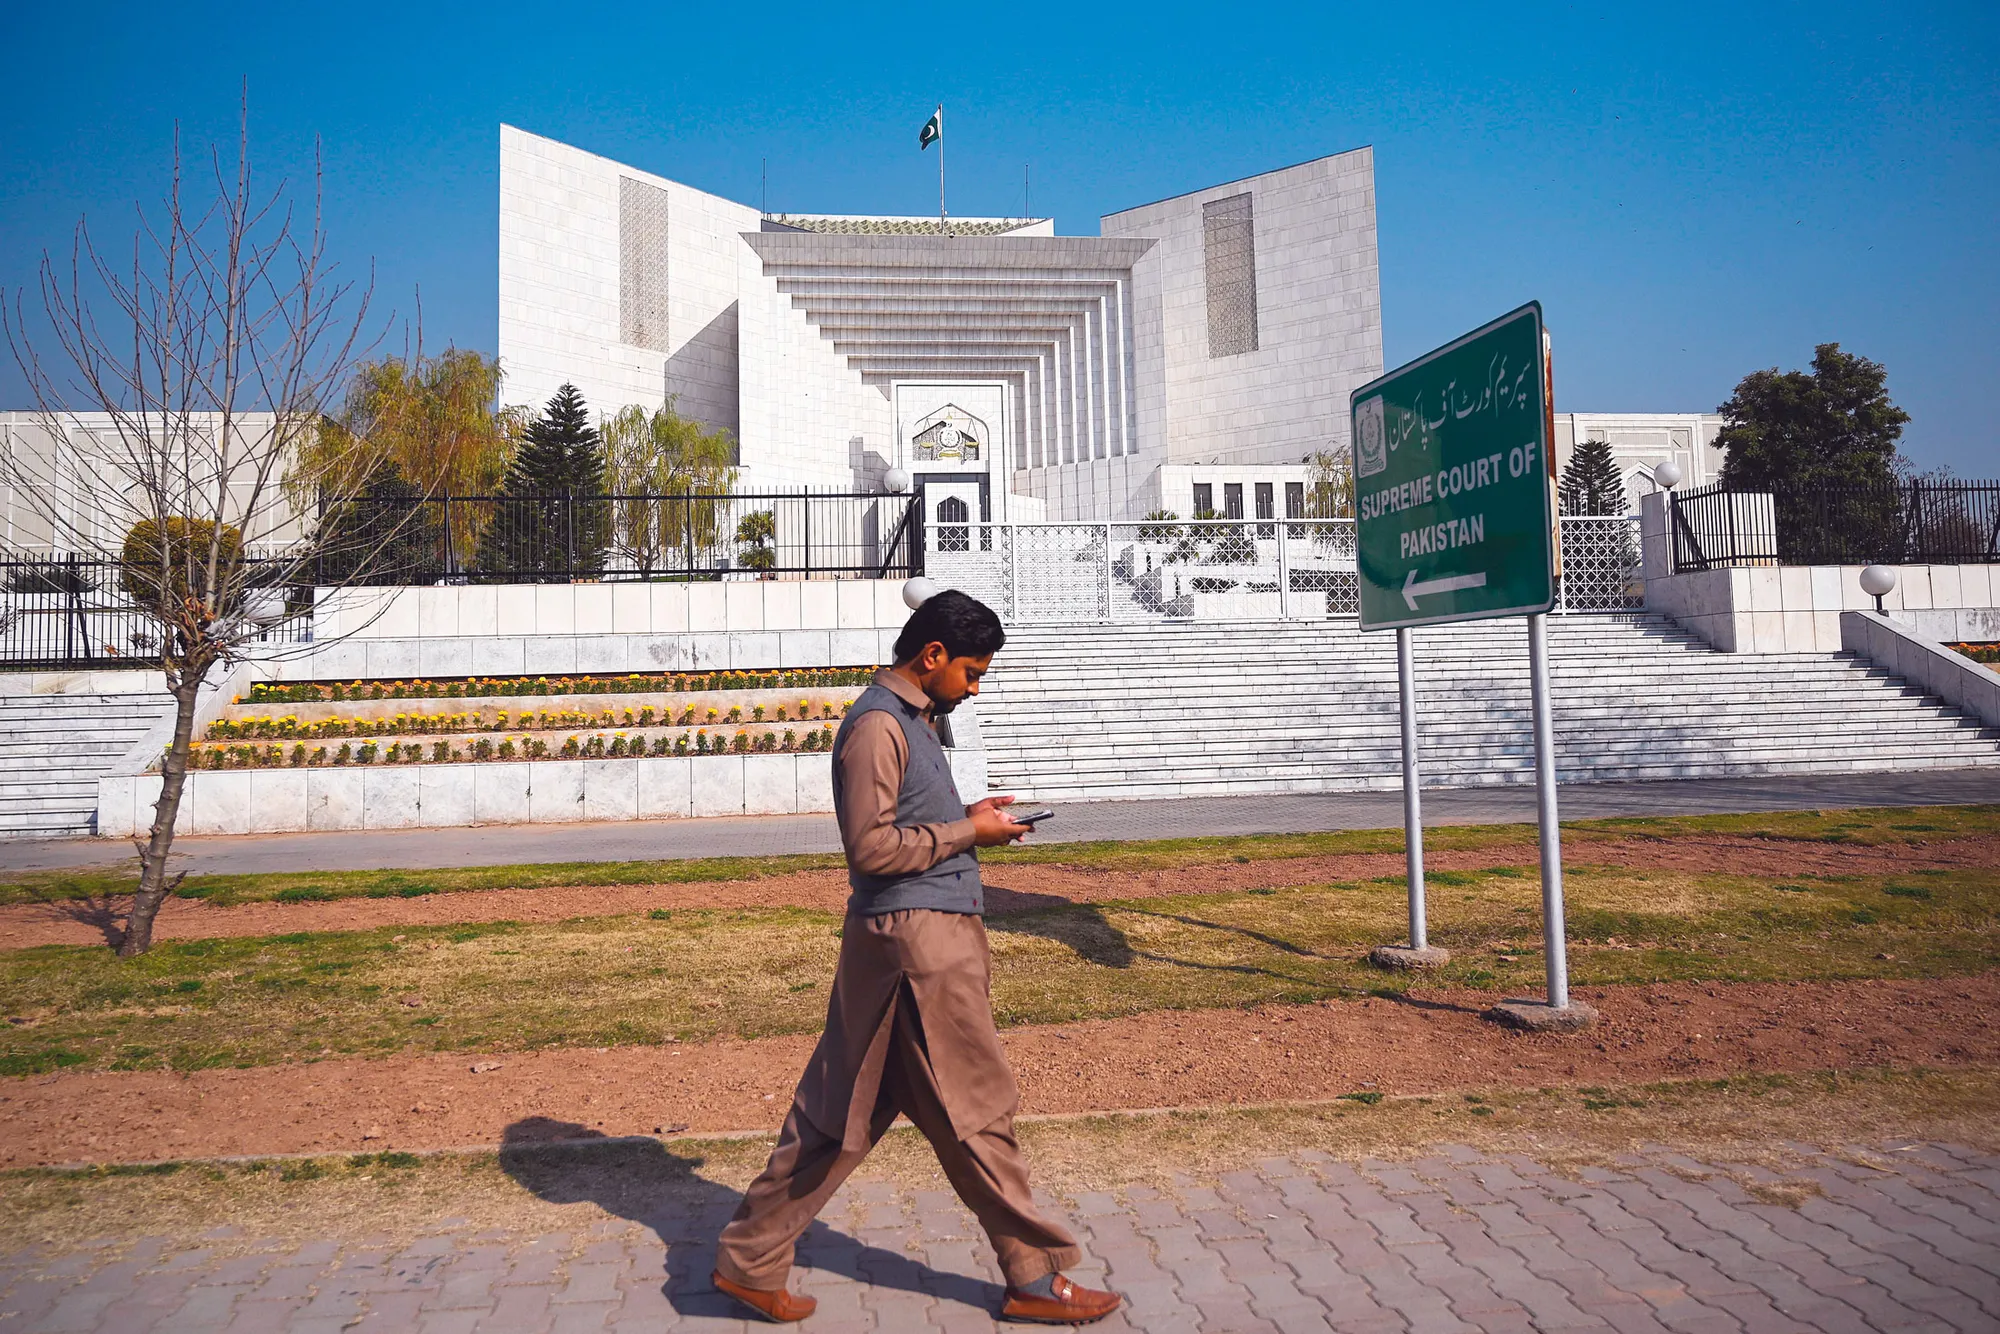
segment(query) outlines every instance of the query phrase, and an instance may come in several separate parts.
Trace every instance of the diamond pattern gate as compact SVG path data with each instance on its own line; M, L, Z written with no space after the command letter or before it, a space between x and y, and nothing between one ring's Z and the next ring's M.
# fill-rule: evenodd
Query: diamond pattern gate
M923 572L941 586L960 589L994 607L1011 624L1053 624L1185 620L1198 622L1353 617L1359 610L1353 521L1288 519L1022 524L971 524L926 528ZM1562 519L1567 571L1559 611L1626 611L1643 604L1635 518Z

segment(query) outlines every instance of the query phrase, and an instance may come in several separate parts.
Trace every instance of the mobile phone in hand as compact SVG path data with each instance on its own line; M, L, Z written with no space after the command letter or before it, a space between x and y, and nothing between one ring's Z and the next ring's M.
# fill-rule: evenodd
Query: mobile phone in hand
M1054 811L1045 809L1024 815L1011 815L1010 818L1017 824L1032 826L1053 817Z

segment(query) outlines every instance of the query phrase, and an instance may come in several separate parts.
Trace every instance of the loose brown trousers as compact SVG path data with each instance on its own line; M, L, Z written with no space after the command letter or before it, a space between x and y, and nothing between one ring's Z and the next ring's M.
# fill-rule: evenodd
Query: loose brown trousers
M991 1016L989 949L983 922L977 915L911 910L877 915L847 917L826 1028L803 1077L769 1163L719 1239L717 1268L725 1279L768 1291L785 1286L797 1239L901 1112L926 1136L955 1190L985 1227L1009 1286L1021 1286L1077 1262L1080 1254L1070 1233L1039 1215L1031 1198L1027 1169L1012 1128L1019 1097Z

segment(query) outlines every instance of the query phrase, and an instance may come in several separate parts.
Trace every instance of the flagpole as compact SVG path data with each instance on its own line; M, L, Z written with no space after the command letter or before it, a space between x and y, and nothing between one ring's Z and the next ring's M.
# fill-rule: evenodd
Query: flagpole
M938 136L940 176L940 235L948 235L945 190L945 147L942 117L942 103L937 108L939 132Z

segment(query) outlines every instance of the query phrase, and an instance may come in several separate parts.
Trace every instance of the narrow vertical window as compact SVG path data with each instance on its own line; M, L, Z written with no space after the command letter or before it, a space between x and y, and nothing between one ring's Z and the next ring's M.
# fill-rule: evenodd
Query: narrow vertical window
M1244 516L1244 497L1242 484L1224 484L1224 518L1240 521Z
M1272 483L1256 483L1255 489L1256 517L1261 520L1274 518L1274 489Z
M1246 193L1206 203L1203 208L1204 262L1209 353L1212 359L1250 352L1258 349L1257 304L1252 196Z
M1285 487L1286 518L1293 519L1304 517L1304 482L1286 482Z
M669 352L667 283L668 275L668 193L663 189L631 178L619 177L619 290L620 342L661 352Z
M1192 517L1198 519L1212 517L1214 512L1213 485L1205 483L1198 483L1193 486L1194 505Z

